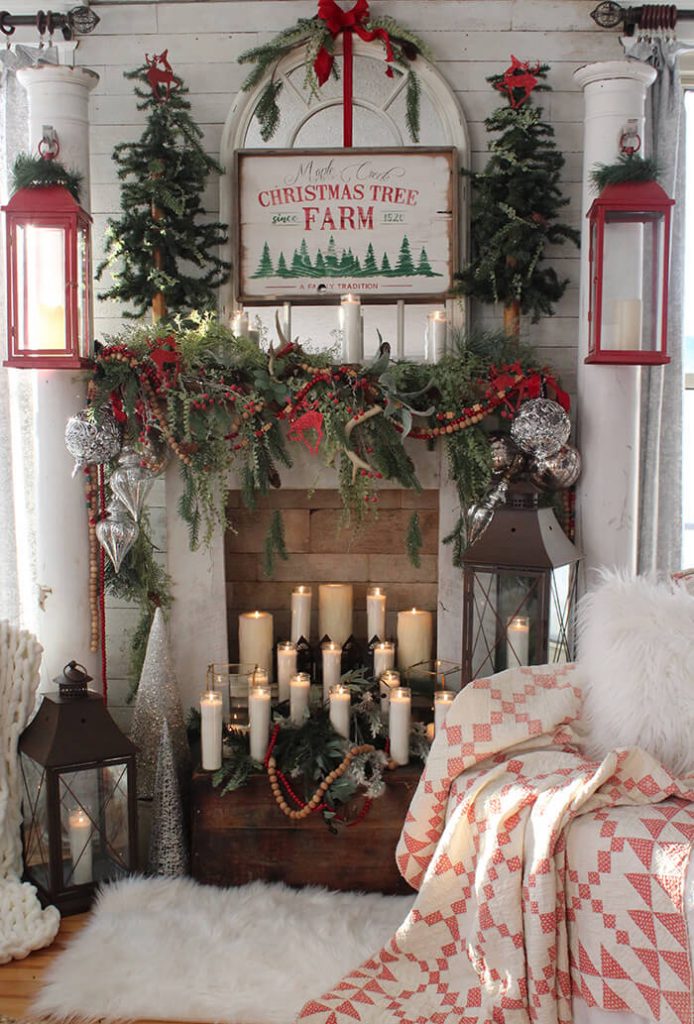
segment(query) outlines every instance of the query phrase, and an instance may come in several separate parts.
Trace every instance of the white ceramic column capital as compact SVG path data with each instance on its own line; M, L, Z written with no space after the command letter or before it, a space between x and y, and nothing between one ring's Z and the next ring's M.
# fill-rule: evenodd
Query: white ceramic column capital
M597 164L612 164L618 159L620 135L627 121L636 121L642 138L647 90L656 78L655 69L638 61L626 60L592 63L576 70L573 80L584 90L585 114L582 204L582 236L578 368L578 443L582 452L584 469L577 487L577 531L589 583L591 570L605 566L635 572L637 564L639 464L640 446L640 366L585 365L588 348L588 321L589 291L588 268L589 240L586 216L596 194L590 175Z
M51 125L57 133L60 145L60 160L68 169L81 173L83 180L80 195L81 206L90 211L89 168L89 94L99 81L99 76L89 68L54 65L41 65L23 69L17 72L17 79L28 93L31 153L35 153L45 125Z

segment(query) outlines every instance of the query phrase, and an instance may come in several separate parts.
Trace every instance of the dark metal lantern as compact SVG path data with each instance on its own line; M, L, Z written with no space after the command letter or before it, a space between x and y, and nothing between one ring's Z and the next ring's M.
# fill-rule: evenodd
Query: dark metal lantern
M91 353L92 330L90 218L65 186L55 185L23 188L15 193L4 208L6 220L8 351L6 366L30 368L77 368L88 365Z
M572 655L579 552L562 530L551 508L538 508L536 491L516 490L511 492L505 506L496 510L490 524L479 539L468 548L463 557L463 632L462 685L510 667L571 661Z
M667 321L671 212L674 202L656 181L608 184L593 203L588 213L590 238L589 263L589 352L585 363L634 365L641 364L665 364L671 362L667 352Z
M20 738L19 749L23 796L23 827L22 832L25 879L37 887L42 903L56 905L64 915L88 910L98 884L123 877L136 869L137 837L135 767L135 746L119 731L100 695L86 689L90 679L83 667L73 661L66 665L62 676L55 680L59 691L45 694L38 712Z

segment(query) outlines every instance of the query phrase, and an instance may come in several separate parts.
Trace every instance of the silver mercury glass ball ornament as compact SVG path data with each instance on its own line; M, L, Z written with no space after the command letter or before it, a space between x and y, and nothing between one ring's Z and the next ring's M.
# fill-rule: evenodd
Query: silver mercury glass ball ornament
M135 542L139 534L139 527L119 500L112 500L107 508L107 517L99 521L95 527L95 533L99 543L109 558L116 573L120 571L123 560Z
M529 480L536 486L544 491L550 491L566 489L574 485L580 476L582 463L579 451L571 445L564 445L553 455L543 458L531 458L528 466Z
M114 495L125 507L135 521L139 520L145 501L154 481L154 476L148 468L142 465L141 455L132 447L126 446L122 450L118 460L118 464L109 478L109 485Z
M491 467L493 475L502 475L511 480L524 471L526 458L508 434L492 433L489 438L491 453Z
M98 418L92 408L86 408L68 419L65 429L65 444L69 454L76 460L73 475L79 470L89 465L106 463L115 457L121 449L121 429L110 408L104 408Z
M565 410L556 402L542 397L524 402L510 427L511 438L522 451L539 459L554 455L567 442L571 427L569 418Z

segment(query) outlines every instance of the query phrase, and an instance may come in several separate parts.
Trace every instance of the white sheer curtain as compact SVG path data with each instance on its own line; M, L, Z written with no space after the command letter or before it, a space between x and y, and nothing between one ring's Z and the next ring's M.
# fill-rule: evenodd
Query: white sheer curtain
M36 540L34 505L34 459L33 455L35 398L33 372L0 368L0 617L34 631L38 612L36 577ZM5 72L0 87L0 198L4 205L9 195L9 176L15 155L27 147L28 129L26 95L11 72ZM6 352L6 323L5 286L0 288L0 350ZM5 268L5 255L3 250L1 267Z
M638 572L671 571L680 567L682 543L682 459L683 391L684 217L684 174L685 140L684 96L677 66L678 55L689 47L674 40L655 37L639 41L629 54L658 68L658 77L647 94L646 153L658 160L659 181L676 203L673 210L668 319L668 352L672 357L669 365L643 368L641 398L641 460Z

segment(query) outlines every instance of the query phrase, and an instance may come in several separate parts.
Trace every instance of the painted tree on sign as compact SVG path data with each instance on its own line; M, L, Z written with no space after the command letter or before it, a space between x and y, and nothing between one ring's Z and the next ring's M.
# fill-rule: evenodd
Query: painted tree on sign
M396 275L408 276L416 273L416 269L411 254L409 240L405 234L402 241L397 263L395 269Z
M259 263L258 268L253 276L256 277L265 277L273 275L273 268L269 245L267 242L265 242Z

